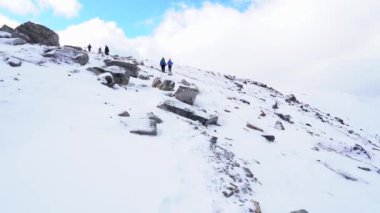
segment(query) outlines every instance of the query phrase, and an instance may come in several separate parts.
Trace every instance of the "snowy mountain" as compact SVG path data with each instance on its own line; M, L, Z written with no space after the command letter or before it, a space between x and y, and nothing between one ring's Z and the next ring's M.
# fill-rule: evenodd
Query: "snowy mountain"
M255 81L179 65L174 65L173 76L161 72L156 61L135 59L131 57L107 56L70 47L61 48L35 44L9 45L14 43L9 33L0 32L0 128L1 132L0 153L0 212L232 212L380 212L380 137L333 115L321 111L291 95L286 95L264 84ZM192 90L194 105L180 102L179 88Z

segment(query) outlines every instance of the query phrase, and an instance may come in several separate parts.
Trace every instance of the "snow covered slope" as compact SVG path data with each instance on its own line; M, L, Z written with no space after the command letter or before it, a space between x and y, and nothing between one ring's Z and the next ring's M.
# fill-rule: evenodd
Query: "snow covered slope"
M0 43L0 212L211 212L259 212L258 205L264 213L288 212L304 209L310 212L380 212L380 139L375 132L369 132L332 115L325 113L290 96L285 95L261 83L189 67L175 65L173 77L160 72L155 61L146 60L139 66L144 76L150 76L150 81L132 77L128 85L110 88L98 82L98 77L86 68L104 65L104 59L112 59L90 53L90 62L85 66L52 63L41 56L47 47L35 45L11 46ZM174 100L170 92L162 91L151 86L154 77L175 81L177 89L183 79L199 89L200 93L195 101L195 106L207 112L218 116L218 125L207 126L156 107L165 100ZM151 111L164 122L158 125L158 136L142 136L130 133L134 128L145 127L147 116ZM10 67L8 61L23 61L21 67ZM126 110L131 117L121 117L117 115ZM274 141L268 140L262 136L274 136ZM134 62L132 58L120 60ZM277 101L278 110L274 106Z

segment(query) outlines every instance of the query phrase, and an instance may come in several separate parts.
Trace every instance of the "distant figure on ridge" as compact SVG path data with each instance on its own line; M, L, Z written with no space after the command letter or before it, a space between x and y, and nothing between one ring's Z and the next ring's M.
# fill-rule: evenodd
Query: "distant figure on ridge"
M107 45L105 45L105 49L104 52L105 50L105 55L109 55L109 49Z
M171 59L170 58L167 64L168 64L169 73L172 74L172 67L173 63Z
M102 50L101 47L99 47L98 52L98 54L102 54Z
M166 63L165 58L162 58L160 62L160 64L162 72L165 72Z
M88 48L88 52L91 52L91 48L92 48L90 44L86 47Z

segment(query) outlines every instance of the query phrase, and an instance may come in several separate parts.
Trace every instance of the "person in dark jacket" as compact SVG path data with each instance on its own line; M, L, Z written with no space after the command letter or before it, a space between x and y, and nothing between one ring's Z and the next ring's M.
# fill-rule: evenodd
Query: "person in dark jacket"
M104 52L105 50L105 55L109 55L109 49L107 45L105 45L105 49Z
M91 48L92 48L90 44L86 47L88 48L88 52L91 52Z
M166 63L165 58L162 58L160 62L160 64L162 72L165 72Z
M173 63L171 59L170 58L167 64L168 64L169 73L171 73L172 69L172 67Z

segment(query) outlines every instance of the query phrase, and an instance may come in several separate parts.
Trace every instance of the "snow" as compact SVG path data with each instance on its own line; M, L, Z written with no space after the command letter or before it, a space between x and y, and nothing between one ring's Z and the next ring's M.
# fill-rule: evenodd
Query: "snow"
M11 38L11 34L7 32L3 31L0 31L0 38Z
M110 88L101 84L93 73L86 71L87 67L102 66L105 57L90 53L90 62L85 66L52 63L40 56L47 47L34 45L12 46L0 44L0 127L1 131L0 150L0 212L216 212L247 212L254 209L253 201L258 201L263 212L288 212L304 208L310 212L380 212L379 196L380 180L380 143L378 130L360 121L359 116L343 112L348 110L331 109L322 102L307 95L296 96L301 102L310 103L309 112L301 110L299 105L285 103L285 96L242 80L229 81L221 74L178 65L173 68L173 76L168 76L158 71L158 62L145 60L141 73L175 81L177 88L183 78L201 90L195 102L195 108L207 109L207 113L219 116L218 125L205 126L157 107L162 102L170 99L170 93L150 87L152 82L131 77L129 85ZM129 133L135 128L147 127L147 115L150 111L162 119L163 123L157 124L158 136L142 136ZM14 57L23 61L22 67L12 68L3 61L8 57ZM368 107L366 114L378 115L371 102L358 102L354 97L351 101ZM371 158L350 151L357 143L369 153ZM240 190L229 198L222 194L234 185ZM294 124L287 123L273 113L290 115ZM262 134L275 135L275 143L267 143ZM265 133L246 128L247 123L261 127ZM275 129L275 123L280 120L286 130ZM121 119L118 114L127 110L131 116ZM335 121L334 116L342 117L347 126ZM215 144L210 143L211 136L219 138ZM280 109L275 110L271 107L277 101ZM348 180L341 175L354 177L357 181ZM248 177L246 169L251 171L255 178ZM324 118L324 123L316 115L317 111ZM243 89L239 90L235 83L243 84ZM367 167L372 171L364 171L357 167ZM260 116L262 110L266 113L265 117ZM250 104L244 103L239 99L247 100Z

